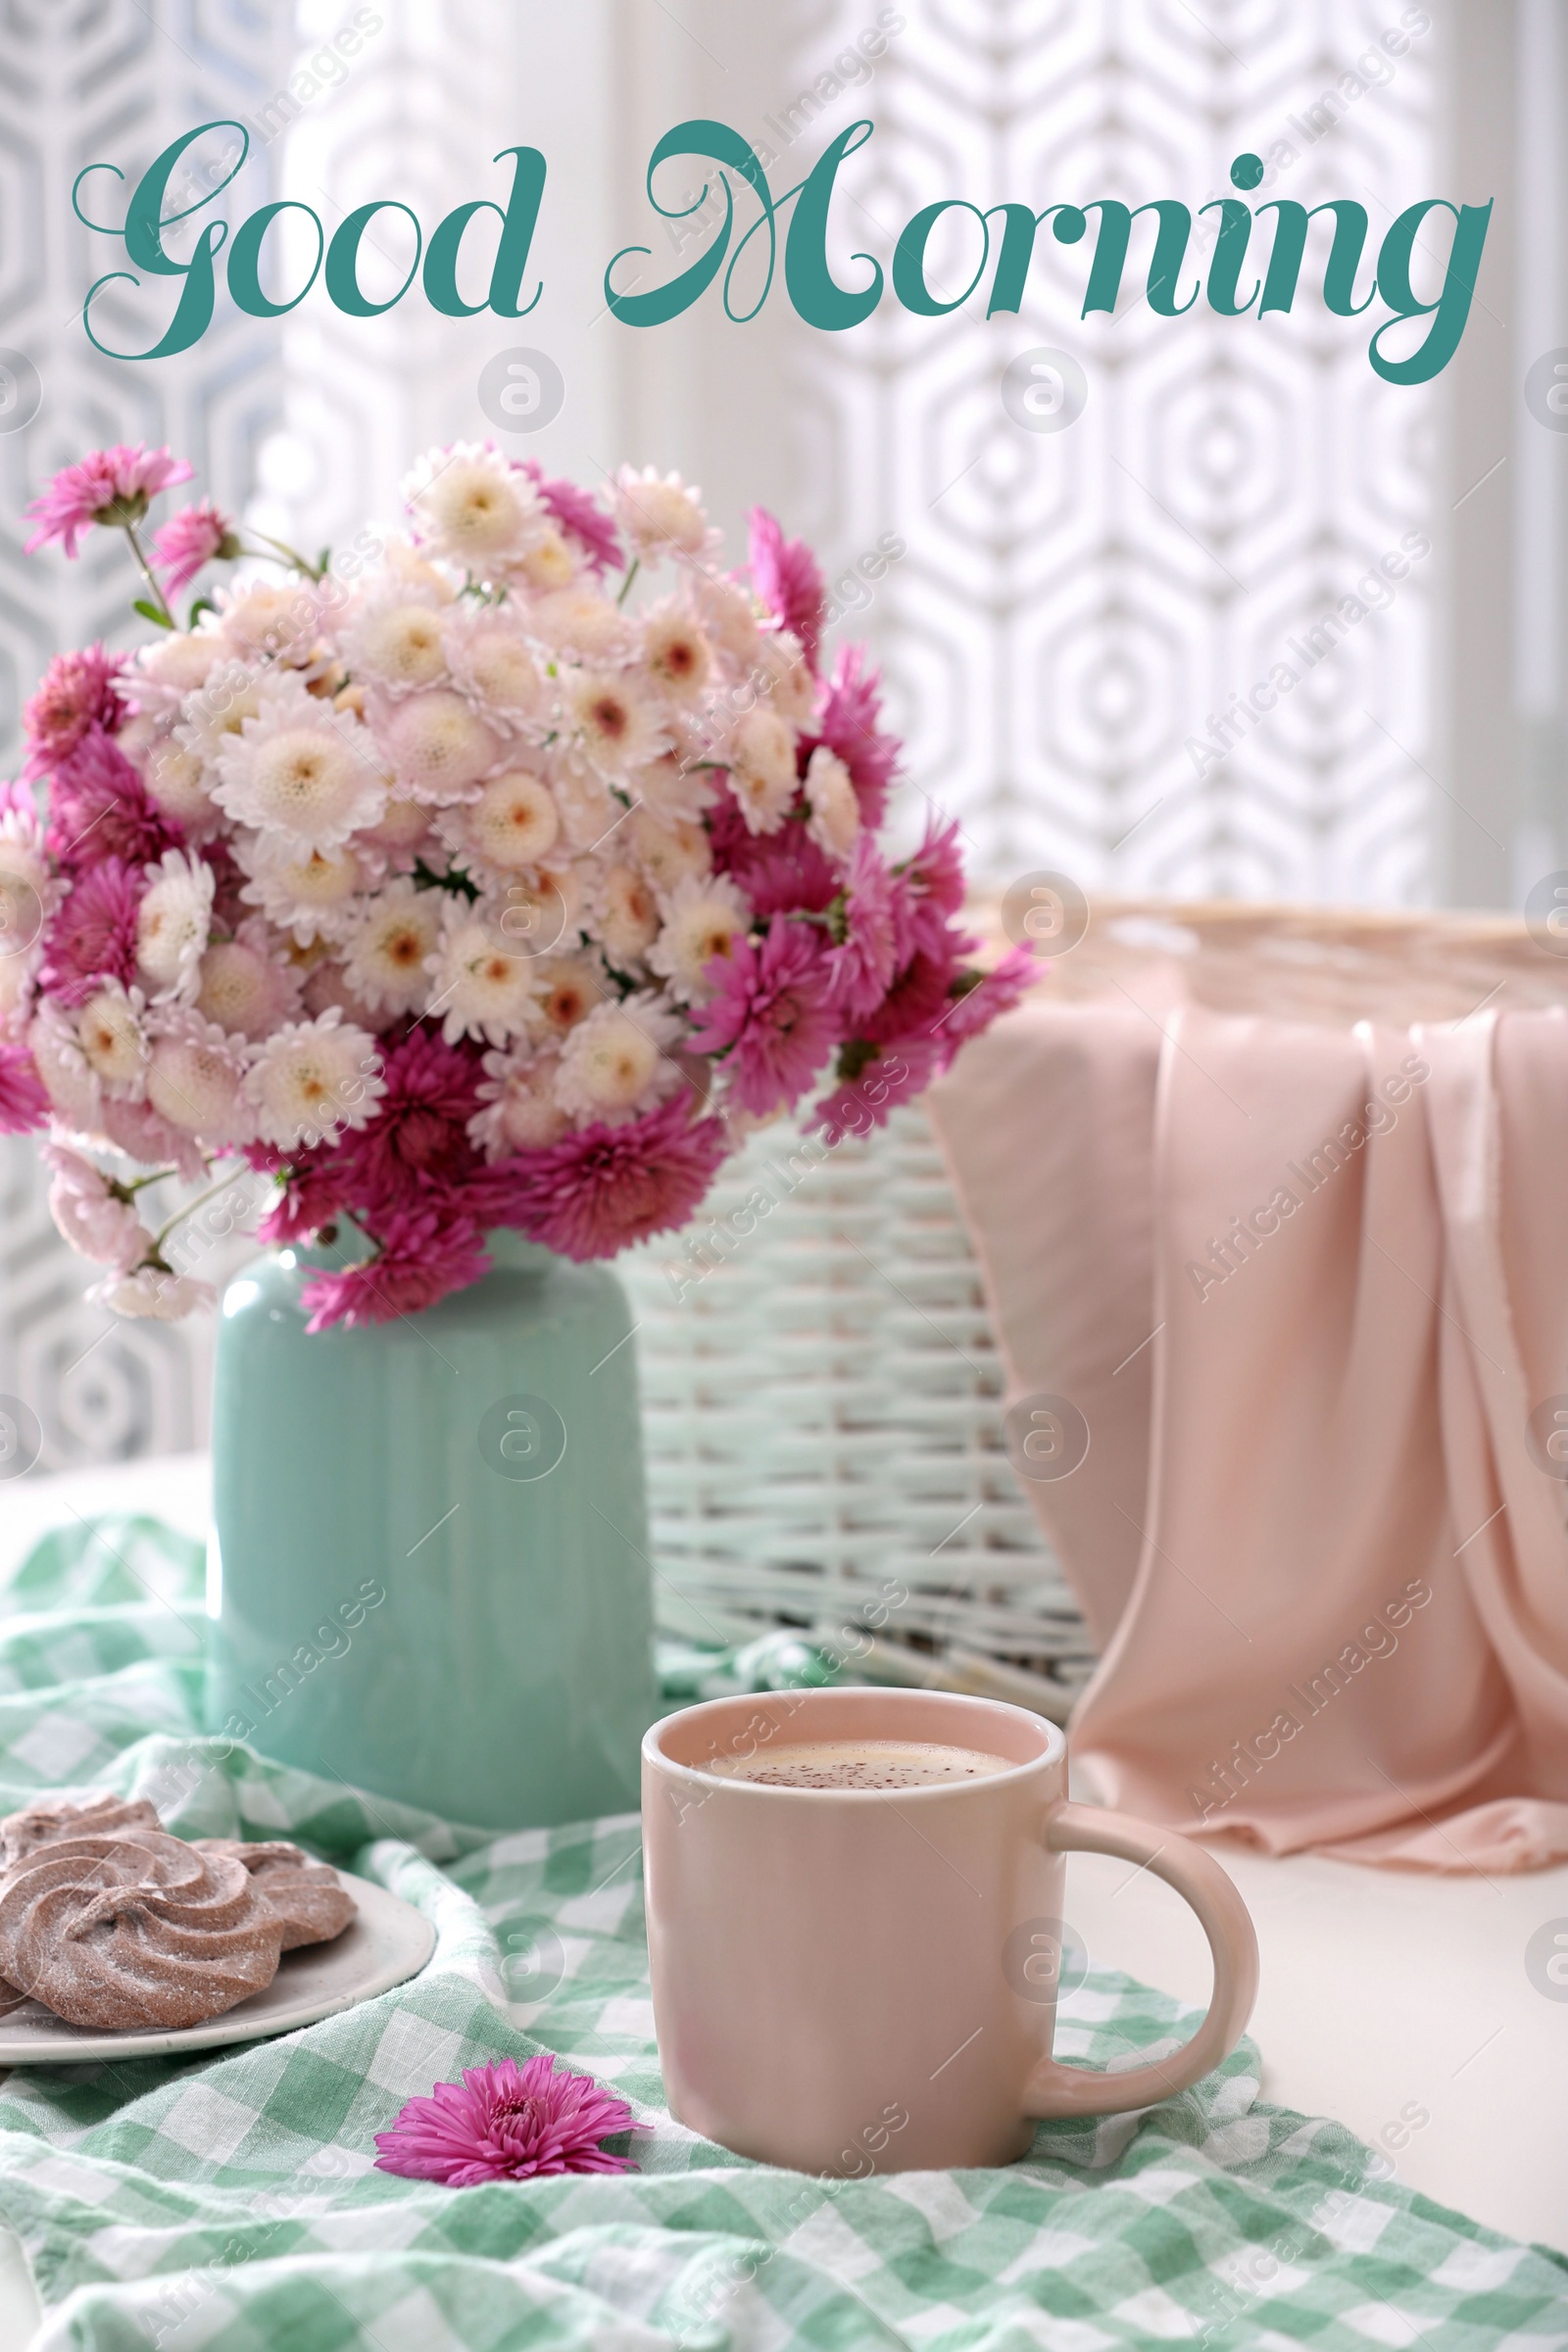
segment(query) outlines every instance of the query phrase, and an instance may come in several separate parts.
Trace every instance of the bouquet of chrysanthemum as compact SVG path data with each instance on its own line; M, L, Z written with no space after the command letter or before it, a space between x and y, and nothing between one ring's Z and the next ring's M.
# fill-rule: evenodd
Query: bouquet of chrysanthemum
M598 499L480 445L430 454L407 484L408 535L314 564L273 540L259 549L209 503L186 508L142 546L150 498L192 472L166 452L115 447L58 474L32 508L35 547L104 525L126 533L149 590L136 608L160 633L129 658L95 647L55 659L28 708L25 777L0 790L0 1130L48 1129L55 1216L73 1244L108 1270L95 1295L123 1313L177 1316L210 1293L178 1269L137 1206L142 1185L246 1161L278 1186L261 1238L296 1241L347 1215L368 1239L363 1263L315 1278L312 1327L407 1313L482 1274L486 1229L508 1226L577 1259L601 1256L688 1220L745 1129L822 1090L809 1118L831 1138L882 1121L1021 991L1031 965L1022 952L983 978L958 924L964 887L954 826L930 826L914 855L890 863L875 842L899 749L879 727L879 687L855 648L820 671L823 580L811 554L760 510L752 517L749 578L726 570L695 489L626 467ZM260 556L282 567L198 598L182 630L169 601L207 565Z

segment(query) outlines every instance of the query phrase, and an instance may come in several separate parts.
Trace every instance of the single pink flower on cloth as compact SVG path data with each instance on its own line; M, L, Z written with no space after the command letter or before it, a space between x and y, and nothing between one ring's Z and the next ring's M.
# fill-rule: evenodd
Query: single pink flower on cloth
M839 1036L839 1020L829 1006L826 960L816 928L776 913L760 943L737 934L727 956L714 958L704 975L716 991L702 1009L690 1043L697 1051L724 1056L739 1104L761 1117L796 1102L828 1058Z
M574 2173L614 2173L638 2169L631 2159L607 2152L600 2142L632 2127L631 2108L588 2076L555 2072L555 2056L546 2050L519 2067L512 2058L465 2071L460 2083L437 2084L429 2097L408 2101L389 2130L376 2134L377 2170L460 2187L503 2180L522 2180Z
M614 1127L599 1121L550 1146L531 1150L497 1164L470 1191L489 1195L491 1222L517 1227L530 1238L579 1261L608 1256L657 1233L679 1227L695 1212L730 1147L722 1121L715 1118L693 1119L684 1095L676 1095L652 1112Z
M315 1333L339 1323L354 1327L390 1321L430 1306L452 1292L473 1283L490 1269L481 1235L472 1223L444 1203L416 1213L400 1213L377 1227L380 1254L341 1270L318 1274L303 1287L302 1302L313 1311L306 1331Z
M43 1125L49 1110L49 1098L29 1050L20 1045L0 1042L0 1134L33 1133Z
M624 558L616 528L592 495L566 479L547 477L535 461L523 461L521 469L531 477L543 503L563 531L575 538L586 552L594 572L623 568Z
M55 1174L48 1197L51 1214L61 1235L84 1257L125 1276L146 1259L154 1242L132 1203L116 1195L108 1178L82 1154L61 1144L45 1143L40 1153Z
M143 874L116 856L106 856L79 875L45 936L45 957L40 974L41 987L66 1006L84 1004L106 978L129 987L136 978L138 911L144 889Z
M193 478L193 468L187 461L174 459L166 447L151 452L143 445L117 445L91 453L83 462L59 470L26 510L26 517L39 525L24 550L27 554L58 540L69 559L77 555L77 535L91 524L135 522L146 511L150 498L162 489Z
M167 849L183 847L184 833L151 800L140 774L111 736L94 724L55 770L50 789L49 848L65 866L92 865L111 854L138 864L158 862Z
M126 710L116 690L126 657L107 652L100 642L82 650L59 654L51 660L37 690L24 707L24 721L28 749L24 772L29 779L46 775L77 749L92 727L112 736L122 723Z
M209 562L217 558L232 561L241 551L234 525L212 502L201 502L184 509L160 527L152 542L152 563L164 576L166 592L173 594L184 588Z

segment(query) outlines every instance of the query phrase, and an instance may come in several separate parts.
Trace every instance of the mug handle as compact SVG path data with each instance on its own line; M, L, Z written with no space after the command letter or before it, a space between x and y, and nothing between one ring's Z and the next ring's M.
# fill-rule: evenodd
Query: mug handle
M1175 2054L1124 2072L1063 2066L1048 2056L1035 2069L1025 2089L1024 2113L1034 2119L1122 2113L1155 2104L1195 2083L1228 2055L1240 2039L1255 1999L1259 1970L1258 1946L1251 1920L1234 1883L1212 1855L1177 1832L1161 1829L1127 1814L1065 1801L1049 1816L1044 1833L1047 1849L1060 1853L1077 1851L1106 1854L1146 1867L1186 1898L1207 1935L1213 1961L1213 1989L1207 2013L1193 2037Z

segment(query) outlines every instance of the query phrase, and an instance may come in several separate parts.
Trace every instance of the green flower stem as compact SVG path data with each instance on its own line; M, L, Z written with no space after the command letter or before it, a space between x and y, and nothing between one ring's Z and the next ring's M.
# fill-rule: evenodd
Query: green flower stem
M624 607L640 568L640 557L634 557L628 569L620 591L616 599L617 609Z
M164 1244L177 1225L233 1182L233 1174L225 1174L183 1204L160 1227L153 1239L153 1252L161 1252Z
M166 625L172 630L178 627L172 609L141 546L134 522L128 519L120 523L150 591L150 596L164 615Z

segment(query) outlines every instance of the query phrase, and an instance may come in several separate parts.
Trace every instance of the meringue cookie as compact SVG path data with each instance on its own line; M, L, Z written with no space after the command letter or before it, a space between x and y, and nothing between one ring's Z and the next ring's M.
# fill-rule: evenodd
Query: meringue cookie
M272 1982L280 1954L284 1925L240 1863L139 1825L112 1835L50 1838L24 1853L0 1876L0 1974L73 2025L110 2031L150 2027L176 2030L223 2013Z
M357 1905L329 1866L311 1860L297 1845L284 1841L247 1843L239 1840L202 1839L194 1841L201 1852L237 1859L251 1875L253 1883L283 1922L282 1950L336 1938L356 1916Z
M8 1866L38 1846L64 1838L115 1835L129 1831L161 1831L163 1825L151 1804L143 1800L125 1800L107 1793L78 1803L66 1798L43 1798L0 1821L0 1865Z

